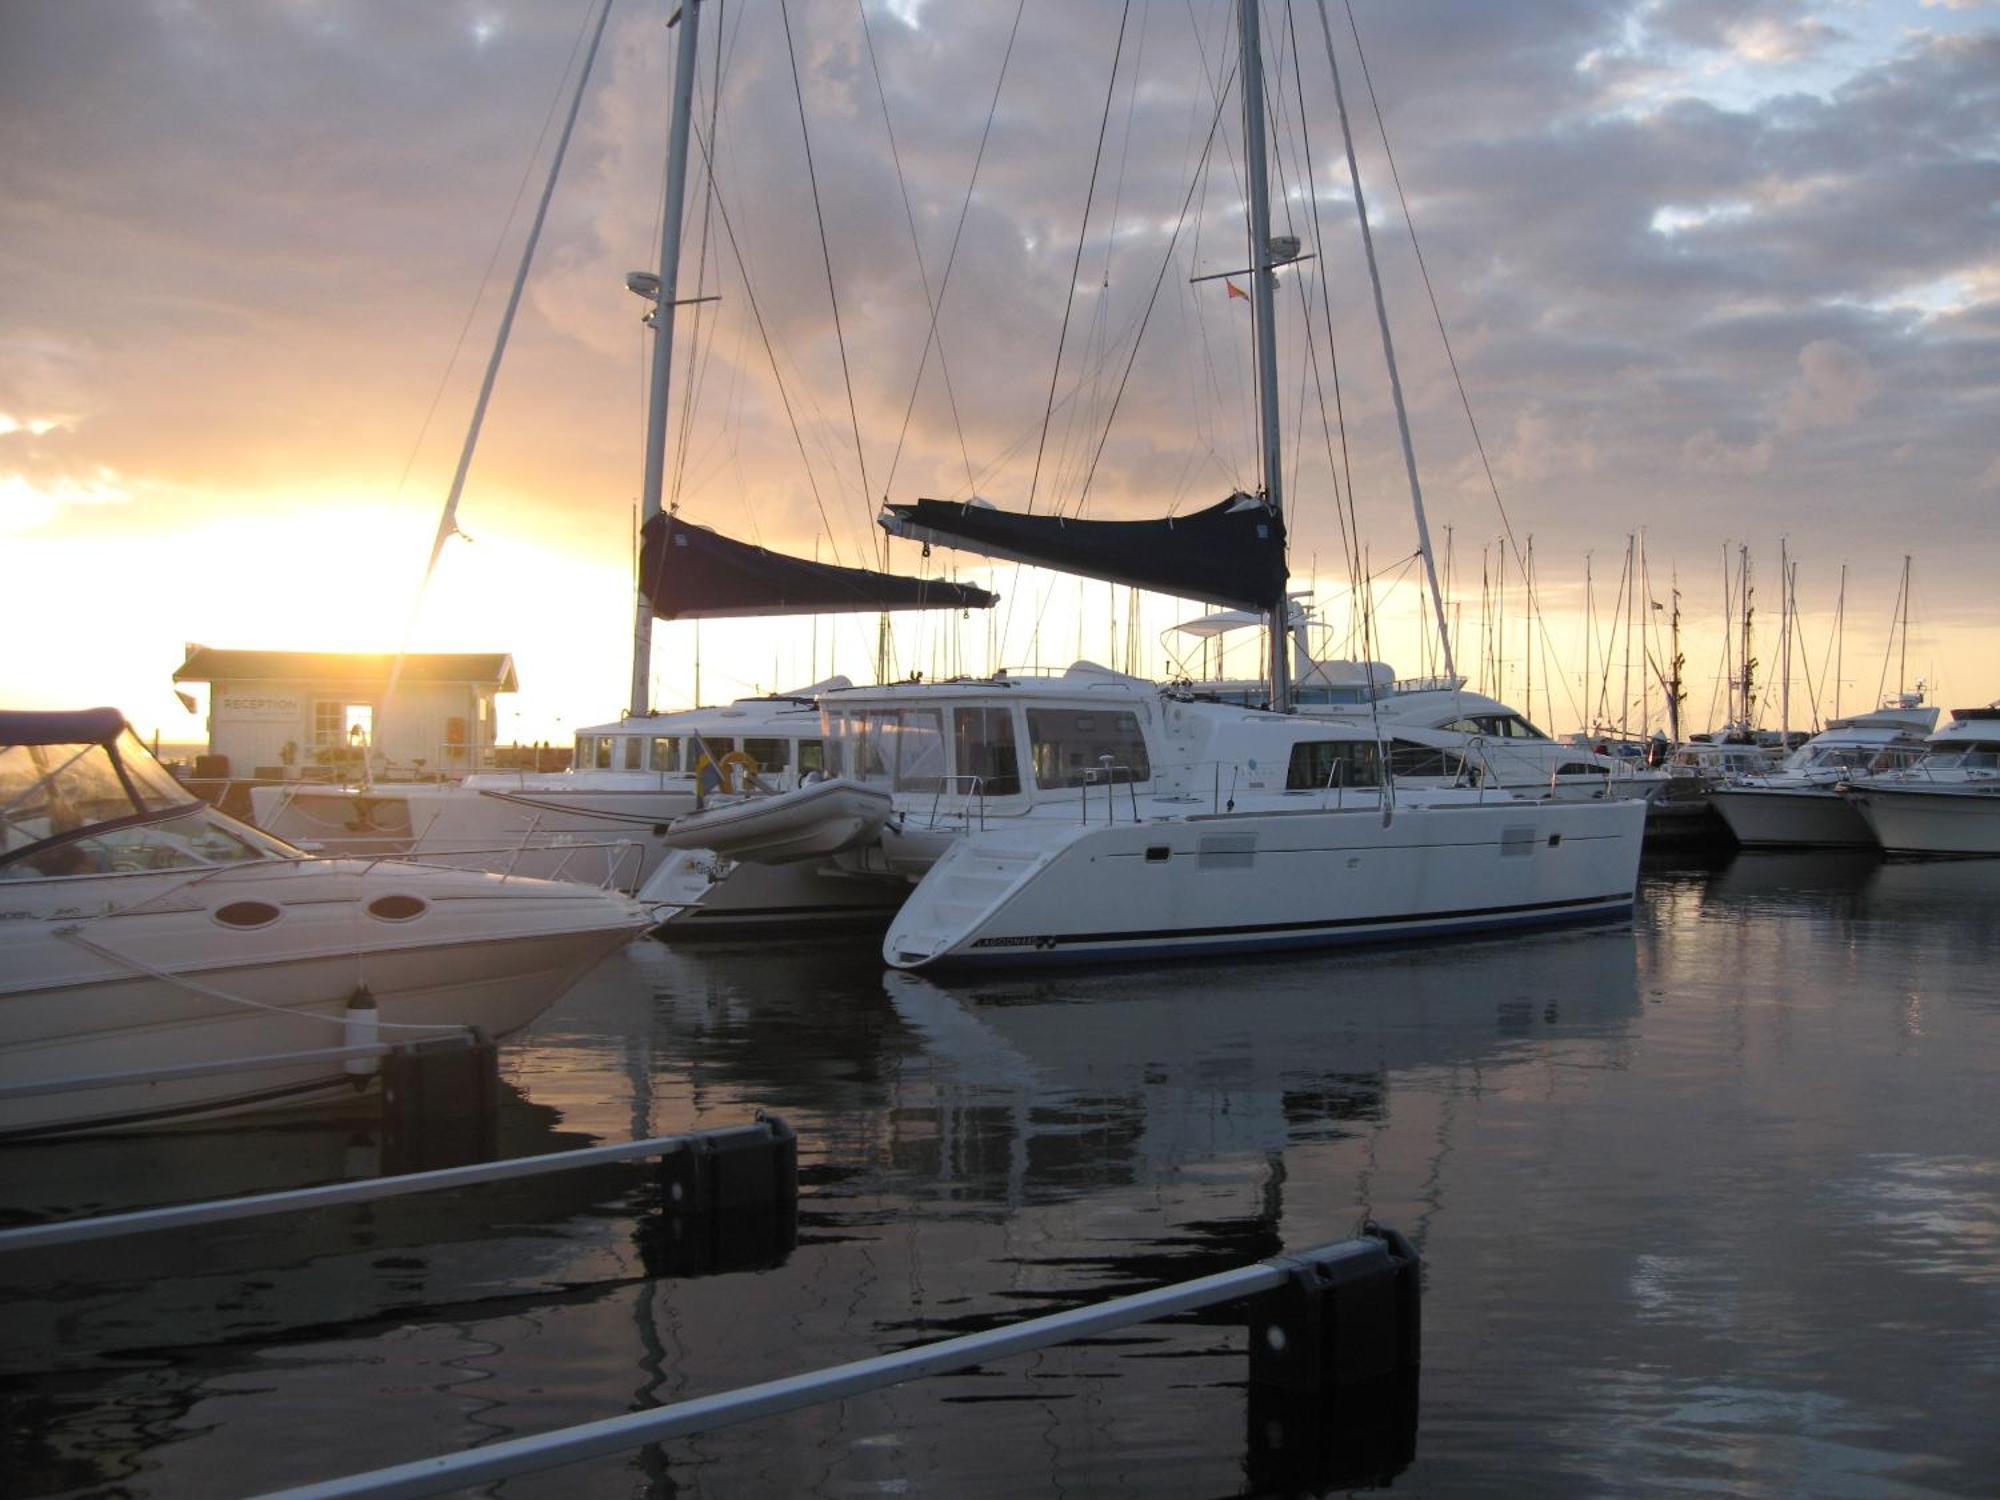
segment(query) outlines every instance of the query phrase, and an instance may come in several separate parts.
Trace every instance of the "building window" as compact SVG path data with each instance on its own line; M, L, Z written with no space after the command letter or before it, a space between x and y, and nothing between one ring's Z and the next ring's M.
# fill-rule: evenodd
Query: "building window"
M345 722L344 705L338 702L316 701L313 707L313 743L316 748L345 744Z

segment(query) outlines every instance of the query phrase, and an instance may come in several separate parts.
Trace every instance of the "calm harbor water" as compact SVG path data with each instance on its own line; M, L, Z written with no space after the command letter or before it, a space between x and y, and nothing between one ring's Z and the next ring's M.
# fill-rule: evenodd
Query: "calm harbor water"
M1650 868L1632 925L1429 948L946 983L884 973L871 943L629 949L507 1049L506 1155L782 1114L800 1135L800 1244L777 1266L715 1277L649 1278L638 1244L646 1184L635 1166L0 1262L0 1467L10 1496L247 1494L580 1422L847 1360L1348 1237L1369 1217L1404 1230L1426 1257L1423 1367L1414 1459L1392 1482L1412 1493L1992 1495L2000 1484L2000 861L1881 865L1866 857L1743 855L1718 868ZM1251 1488L1240 1318L1220 1311L503 1484L497 1495L1226 1495ZM355 1119L23 1147L0 1153L0 1206L10 1223L371 1174L379 1162L373 1128Z

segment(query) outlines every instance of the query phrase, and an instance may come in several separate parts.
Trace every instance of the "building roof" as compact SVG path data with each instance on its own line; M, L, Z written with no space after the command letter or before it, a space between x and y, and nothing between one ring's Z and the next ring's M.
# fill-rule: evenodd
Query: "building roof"
M317 683L362 687L386 686L395 657L385 653L334 653L233 650L195 646L173 674L174 682L272 682ZM511 653L414 653L404 656L401 681L408 683L456 682L490 687L500 692L517 692L518 684Z

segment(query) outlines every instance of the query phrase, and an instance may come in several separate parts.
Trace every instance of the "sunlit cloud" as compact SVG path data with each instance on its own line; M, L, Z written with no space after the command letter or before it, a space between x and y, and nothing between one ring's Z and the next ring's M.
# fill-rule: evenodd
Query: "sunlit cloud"
M0 473L0 534L19 534L35 530L56 520L62 513L71 508L127 504L132 498L130 490L113 470L102 466L90 474L37 480L19 472Z
M71 418L56 416L32 417L18 417L0 410L0 437L23 433L33 437L40 437L68 426Z

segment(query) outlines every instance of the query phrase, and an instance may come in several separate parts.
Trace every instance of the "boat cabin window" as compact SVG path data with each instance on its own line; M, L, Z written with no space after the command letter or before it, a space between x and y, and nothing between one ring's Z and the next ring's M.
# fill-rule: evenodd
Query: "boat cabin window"
M1359 686L1332 686L1305 685L1294 688L1293 702L1299 707L1322 706L1349 706L1364 705L1370 701L1367 690Z
M735 737L698 735L690 735L687 740L686 753L689 770L697 771L703 768L704 759L711 766L718 764L724 757L738 749Z
M1947 750L1941 747L1925 757L1923 764L1933 768L1954 768L1972 770L1989 770L2000 769L2000 742L1974 741L1961 746L1954 746Z
M610 736L578 736L574 765L576 769L609 769L612 764L613 741Z
M1136 715L1127 711L1027 708L1026 713L1036 785L1045 789L1086 785L1086 779L1100 780L1107 756L1113 769L1112 780L1147 781L1151 775L1143 733Z
M1440 726L1447 731L1487 737L1547 741L1548 735L1518 715L1506 714L1488 714L1456 718Z
M1461 756L1440 748L1400 740L1392 743L1390 753L1391 773L1398 778L1428 778L1456 780L1463 774L1464 762Z
M826 710L822 721L835 752L830 758L838 772L862 781L906 791L938 791L946 770L942 712L934 708L905 708Z
M780 738L745 738L742 743L743 752L755 762L757 771L775 771L785 769L790 763L790 747L787 740Z
M979 789L987 796L1009 796L1021 792L1017 745L1011 709L978 707L954 709L954 751L959 790L971 792L970 778L979 777Z
M677 737L654 737L650 744L650 769L657 772L677 772L681 770L681 740Z
M795 771L801 778L812 772L824 772L826 768L825 743L820 740L801 740L796 743L795 760Z
M634 736L623 737L622 767L627 770L640 770L645 742L641 738Z
M1295 743L1291 750L1286 783L1286 790L1316 790L1345 787L1374 787L1380 784L1380 762L1378 748L1373 742L1351 740L1326 740Z

